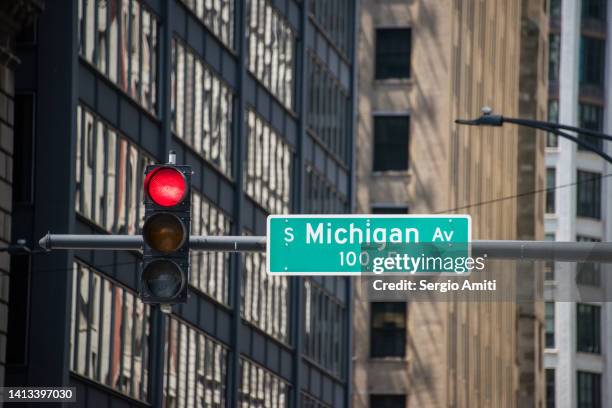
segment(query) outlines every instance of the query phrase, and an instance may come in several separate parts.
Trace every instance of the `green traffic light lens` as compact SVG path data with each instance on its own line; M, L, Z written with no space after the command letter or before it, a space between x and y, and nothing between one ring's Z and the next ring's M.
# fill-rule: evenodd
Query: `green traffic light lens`
M184 284L182 274L178 265L171 261L167 260L157 260L148 264L143 271L143 283L147 292L154 297L171 299L177 296Z
M186 239L186 230L184 225L174 214L168 213L159 213L153 215L146 220L143 229L143 238L148 245L155 250L164 253L171 253L179 249L184 243Z

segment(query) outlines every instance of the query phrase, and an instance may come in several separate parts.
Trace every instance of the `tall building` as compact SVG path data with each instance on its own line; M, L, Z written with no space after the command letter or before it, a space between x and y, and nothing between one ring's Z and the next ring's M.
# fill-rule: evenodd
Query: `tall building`
M518 384L517 403L519 407L545 407L545 373L543 364L544 346L544 304L543 300L544 262L520 261L516 263L517 307L517 344ZM521 43L519 90L519 116L525 119L546 120L548 96L547 92L548 18L548 1L522 0ZM518 132L517 200L517 239L530 241L534 240L541 241L544 237L545 173L545 146L546 134L542 131L520 126Z
M266 215L299 212L339 213L351 211L354 192L352 178L355 89L354 45L356 5L355 1L237 0L82 0L71 2L46 1L46 9L18 43L17 54L22 62L15 74L15 143L14 184L21 188L13 197L12 239L24 239L33 247L45 233L139 234L143 211L143 170L148 163L165 162L169 150L175 150L178 163L193 166L192 235L265 235ZM291 278L266 275L264 254L192 253L189 302L174 307L168 316L138 299L139 252L72 250L12 257L6 384L24 386L75 386L79 406L110 405L114 406L341 407L350 405L351 282L344 277Z
M545 71L545 46L539 42L531 52L541 58L527 58L523 41L547 41L544 33L521 33L528 16L540 30L543 16L522 9L521 1L490 1L458 0L407 2L363 0L359 41L359 115L357 141L357 210L366 213L466 213L472 215L472 239L517 239L519 233L537 235L537 198L531 195L529 218L520 224L517 194L520 180L537 186L544 147L533 141L527 146L519 146L519 133L516 127L487 128L459 127L453 123L456 118L471 118L479 115L482 106L492 106L496 112L509 116L519 116L520 89L531 79L537 85ZM530 342L521 350L525 333L518 330L520 316L514 297L499 301L476 296L470 302L442 301L370 302L362 285L355 283L353 403L355 407L485 407L515 407L519 401L520 374L525 372L541 379L541 369L531 363L538 344ZM499 285L514 295L518 288L513 266L506 266L512 269L495 275ZM535 333L540 322L533 315L523 326ZM536 89L528 96L534 99L535 117L542 100ZM535 73L522 73L518 67L527 62ZM494 270L488 269L485 278L492 278ZM537 3L545 15L545 5Z
M548 266L546 288L549 301L546 305L546 352L545 358L547 393L550 407L602 407L611 399L612 365L610 344L612 307L608 302L612 289L610 280L606 278L612 270L605 264L581 263L552 263ZM604 0L553 0L550 5L549 99L548 104L549 120L611 134L612 127L610 59L612 44L608 37L612 19L612 2ZM546 158L548 189L545 225L547 239L561 241L610 241L612 237L612 178L612 166L596 155L569 141L551 136L547 139ZM581 140L612 153L610 143L582 136ZM573 287L582 295L578 299Z
M38 0L22 0L9 3L4 1L0 6L0 177L0 241L3 249L0 253L0 385L4 384L7 356L6 352L8 323L8 310L10 283L11 258L6 248L12 244L11 235L13 208L12 204L14 195L18 195L22 189L21 185L13 183L13 163L20 152L15 147L14 134L19 131L15 110L20 98L15 94L15 71L19 66L21 62L16 53L15 44L22 29L30 25L42 8L42 2Z

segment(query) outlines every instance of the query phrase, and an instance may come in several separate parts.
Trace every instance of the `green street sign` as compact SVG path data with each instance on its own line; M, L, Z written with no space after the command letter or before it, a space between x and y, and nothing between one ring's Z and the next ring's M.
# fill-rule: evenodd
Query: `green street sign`
M358 274L365 272L379 273L383 272L453 272L454 264L449 268L450 263L442 263L446 260L469 257L469 243L471 239L471 219L469 215L270 215L267 219L267 254L266 267L268 273L279 275L335 275Z

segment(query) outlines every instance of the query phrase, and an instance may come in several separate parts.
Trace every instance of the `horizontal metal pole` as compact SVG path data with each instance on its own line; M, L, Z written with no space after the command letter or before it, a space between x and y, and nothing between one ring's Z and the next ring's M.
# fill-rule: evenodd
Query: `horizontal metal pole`
M481 256L486 254L488 258L498 259L531 260L543 260L565 262L595 262L608 263L612 262L612 243L608 242L574 242L540 241L508 241L496 240L494 241L476 241L472 242L472 256Z
M475 241L471 242L472 256L481 256L486 254L489 259L544 260L566 262L612 262L612 243L588 242L518 241L512 241L490 240L491 241ZM141 235L94 235L48 234L39 241L41 247L47 250L58 249L129 250L142 250L143 240ZM205 251L255 252L266 252L266 236L190 236L190 249Z
M91 235L69 234L47 234L38 242L43 249L49 250L58 249L81 249L104 250L141 250L143 246L143 239L141 235ZM190 236L190 249L194 250L215 251L246 252L264 252L266 248L266 236Z
M93 235L81 234L51 234L49 233L39 240L39 244L44 250L63 249L90 249L113 250L137 250L142 249L143 239L141 235L109 235L97 234Z
M266 252L266 236L190 236L190 249L213 251L249 252Z

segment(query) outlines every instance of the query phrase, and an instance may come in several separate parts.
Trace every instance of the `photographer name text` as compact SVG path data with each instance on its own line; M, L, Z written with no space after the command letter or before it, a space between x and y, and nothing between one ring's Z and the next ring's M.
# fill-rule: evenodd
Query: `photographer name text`
M453 291L496 291L496 280L485 280L478 282L474 282L466 279L462 282L458 282L450 280L442 282L431 282L425 279L414 281L405 279L395 282L386 282L380 278L372 282L373 289L377 291L434 291L442 293Z

